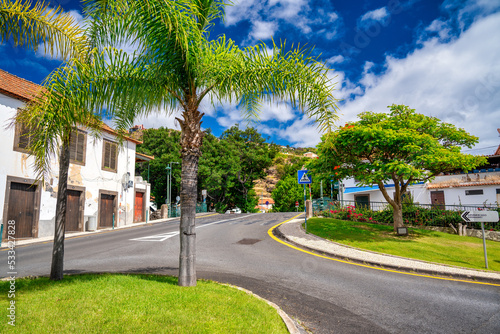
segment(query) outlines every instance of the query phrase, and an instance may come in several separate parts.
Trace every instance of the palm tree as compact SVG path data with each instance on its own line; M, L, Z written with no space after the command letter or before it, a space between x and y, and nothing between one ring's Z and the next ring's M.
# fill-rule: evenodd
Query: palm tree
M203 136L201 126L203 114L199 109L202 99L211 98L213 102L229 101L238 103L247 117L256 116L262 101L287 100L311 117L318 121L322 130L331 129L336 118L336 101L332 94L333 85L327 77L327 69L305 49L295 48L288 49L285 43L273 46L273 51L270 55L263 44L242 49L223 36L211 41L209 33L215 19L224 17L225 0L189 0L179 1L150 0L146 1L118 1L122 6L119 13L106 12L110 27L100 30L102 42L131 40L139 50L133 55L105 50L97 55L91 67L77 62L75 68L81 81L87 84L77 93L94 97L90 104L81 107L91 109L106 105L118 120L117 125L124 128L139 114L144 115L163 107L170 115L176 110L181 110L181 116L176 118L182 130L181 141L182 169L179 273L179 286L196 286L195 255L195 208L197 196L197 174ZM96 5L92 10L103 13ZM85 97L81 101L90 101Z
M181 117L177 119L182 131L181 142L182 168L179 273L179 286L196 286L195 255L195 213L198 163L203 137L201 126L203 114L199 109L202 99L209 98L214 102L238 102L246 117L255 117L263 101L287 100L318 122L322 130L330 130L336 117L336 101L332 94L333 86L327 76L328 69L305 49L289 47L284 43L274 44L271 55L264 44L242 49L223 36L211 41L209 33L215 19L224 17L225 0L182 0L178 1L160 0L135 1L117 0L86 0L84 11L93 23L86 33L90 46L85 57L72 57L70 65L55 72L46 85L50 93L41 104L39 115L53 119L55 129L67 129L56 135L64 139L68 126L78 120L85 121L86 110L100 110L104 107L113 116L119 129L126 129L137 115L146 115L163 107L170 115L176 110L181 110ZM40 171L47 171L47 156L55 144L54 130L48 129L44 122L39 122L37 133L47 140L40 140L37 149L37 165ZM137 52L131 55L112 47L127 41L137 46ZM53 116L55 110L63 110L73 117Z
M72 18L60 8L52 9L42 1L32 6L31 1L24 2L18 1L4 1L0 6L0 34L2 42L12 38L15 44L36 51L42 41L46 52L53 56L57 55L69 60L43 82L46 89L42 89L26 108L20 110L13 121L12 126L17 122L22 123L31 128L30 135L32 139L28 148L31 155L35 156L35 169L38 173L36 178L43 180L49 171L50 158L59 152L59 178L55 218L55 227L50 279L60 281L63 277L63 269L67 184L70 156L69 149L73 128L80 124L85 124L97 136L101 124L98 117L88 112L75 109L71 101L73 97L70 86L66 86L67 78L72 76L71 64L76 58L88 62L91 48L90 40L84 30L78 26Z

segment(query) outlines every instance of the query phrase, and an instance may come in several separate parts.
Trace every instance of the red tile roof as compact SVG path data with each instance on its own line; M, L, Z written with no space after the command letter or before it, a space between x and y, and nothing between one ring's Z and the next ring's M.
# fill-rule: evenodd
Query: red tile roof
M427 185L427 189L447 188L462 187L484 186L487 185L499 185L500 181L487 181L485 182L468 182L456 184L444 184L446 183L438 184L429 184Z
M31 100L42 88L42 87L34 83L24 79L20 78L5 71L0 69L0 93L25 101Z

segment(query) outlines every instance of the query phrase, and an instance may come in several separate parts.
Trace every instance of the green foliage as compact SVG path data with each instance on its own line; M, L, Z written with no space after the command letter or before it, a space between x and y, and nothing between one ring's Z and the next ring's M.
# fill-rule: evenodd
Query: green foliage
M243 212L255 212L258 201L258 197L253 189L254 181L265 176L265 169L270 166L277 151L276 145L265 143L265 139L253 128L242 130L237 126L233 126L222 134L220 138L213 136L209 130L205 133L204 144L199 162L198 181L198 198L201 202L201 190L206 189L208 194L207 201L208 207L212 209L212 203L218 212L222 212L237 205ZM155 157L149 164L149 175L152 188L152 193L158 206L165 202L167 178L166 168L169 162L180 162L180 131L163 128L145 130L143 134L143 144L137 146L137 151ZM172 178L172 198L180 194L181 165L173 165ZM146 162L137 165L138 172L147 180L148 167Z
M298 201L299 203L298 211L304 211L303 189L303 185L299 185L297 181L297 176L292 176L288 175L282 180L277 183L275 188L272 192L271 196L275 202L273 206L273 212L287 212L296 211L295 202Z
M416 113L415 110L403 105L391 105L389 114L368 112L359 114L360 121L347 124L334 133L326 134L318 146L319 159L312 161L309 166L315 173L327 177L333 175L338 179L354 177L358 180L360 185L378 185L386 200L396 209L401 206L401 196L409 185L431 179L437 174L457 169L470 170L476 166L486 162L485 158L461 153L460 148L463 146L471 148L479 139L450 124L442 122L436 118ZM395 184L393 199L389 196L385 186L386 182ZM395 226L401 223L394 219Z
M151 184L151 193L154 197L158 208L165 203L167 196L167 167L170 162L178 162L179 164L172 164L172 198L174 199L180 195L180 191L181 169L180 165L181 160L180 153L180 132L175 130L160 127L159 129L147 129L143 131L143 144L137 145L137 152L156 157L152 161L136 164L136 170L146 181L148 178L148 163L149 165L149 181Z

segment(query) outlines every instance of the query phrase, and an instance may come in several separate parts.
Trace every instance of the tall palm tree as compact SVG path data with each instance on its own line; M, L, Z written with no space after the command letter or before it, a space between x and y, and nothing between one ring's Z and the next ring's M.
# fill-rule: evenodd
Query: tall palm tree
M195 208L197 196L197 174L203 136L201 126L203 114L199 109L202 99L211 98L213 102L238 102L246 117L256 116L262 101L287 100L311 117L318 121L322 129L331 129L336 118L336 101L332 94L333 86L327 76L328 69L306 50L298 48L287 48L286 44L273 45L273 51L270 55L263 44L242 49L224 36L211 41L210 30L215 19L224 17L225 0L185 0L179 1L150 0L146 1L117 1L123 6L118 13L106 12L110 26L99 31L102 43L128 40L138 46L134 55L106 50L95 56L91 67L77 62L75 69L81 81L87 84L77 93L94 97L90 104L81 107L92 109L106 105L118 118L117 126L125 128L138 114L145 115L162 107L171 115L175 110L181 110L181 116L177 119L182 130L181 143L182 166L179 277L179 286L196 286L195 255ZM94 13L103 13L95 1ZM114 31L110 35L105 31ZM81 101L90 101L85 97Z
M242 49L224 36L212 40L209 33L215 19L224 17L225 0L152 0L138 1L116 0L84 0L84 12L93 24L85 32L90 42L86 57L73 57L69 66L57 71L46 84L50 95L40 102L40 115L52 118L59 129L69 129L63 125L74 124L81 112L105 109L115 118L118 129L125 129L138 115L146 115L163 107L170 115L176 110L181 110L181 117L177 119L181 127L182 167L179 275L179 286L196 286L195 255L195 213L198 163L203 137L201 126L203 114L199 109L202 100L208 98L215 102L237 102L247 117L256 116L262 101L287 100L318 122L322 130L331 129L336 118L336 101L332 94L333 84L327 77L328 69L305 49L287 47L285 43L274 45L271 55L263 44ZM46 140L39 140L37 161L39 170L47 171L47 157L55 143L54 131L39 122L37 133ZM112 47L127 41L137 47L137 52L131 55ZM71 115L69 123L63 116L53 115L55 110L63 110ZM66 139L64 131L57 135Z

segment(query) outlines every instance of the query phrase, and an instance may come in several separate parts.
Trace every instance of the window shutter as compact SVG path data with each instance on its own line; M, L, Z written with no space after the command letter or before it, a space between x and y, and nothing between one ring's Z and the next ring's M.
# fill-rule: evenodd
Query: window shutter
M111 151L110 164L110 168L114 170L116 170L116 166L117 150L117 145L113 143L111 143Z
M76 145L76 156L75 160L76 160L83 163L84 162L84 158L85 138L85 134L81 132L78 132Z
M104 167L106 168L110 168L110 158L111 154L110 149L111 144L110 143L106 141L105 144L104 162Z
M30 142L31 137L30 135L29 128L24 124L20 124L19 127L19 142L18 147L26 150Z

